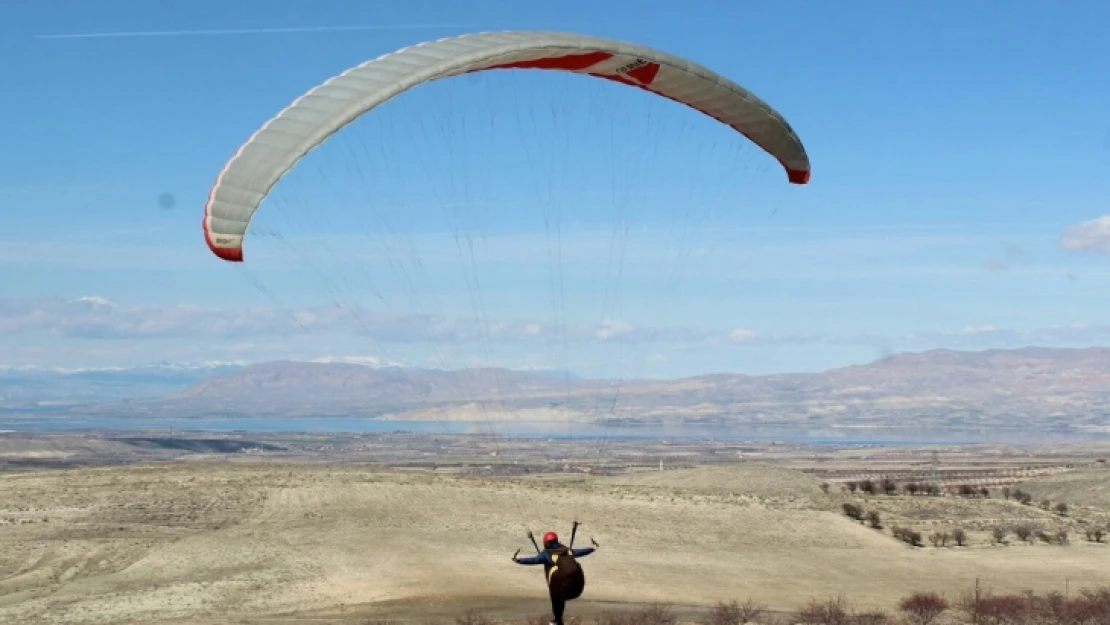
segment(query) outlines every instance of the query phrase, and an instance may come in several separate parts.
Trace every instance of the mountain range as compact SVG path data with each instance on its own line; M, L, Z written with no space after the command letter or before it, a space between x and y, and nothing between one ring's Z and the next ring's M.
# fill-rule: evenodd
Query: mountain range
M1110 432L1110 348L1061 349L1032 347L1012 350L963 351L941 350L893 355L870 363L817 372L753 376L725 373L674 380L587 380L556 372L534 372L499 369L436 370L377 367L334 362L284 362L196 367L162 365L119 371L53 372L17 370L0 371L0 407L14 409L34 407L38 413L50 406L67 413L157 416L362 416L392 419L471 421L486 418L541 421L568 420L739 424L970 427L1023 427Z

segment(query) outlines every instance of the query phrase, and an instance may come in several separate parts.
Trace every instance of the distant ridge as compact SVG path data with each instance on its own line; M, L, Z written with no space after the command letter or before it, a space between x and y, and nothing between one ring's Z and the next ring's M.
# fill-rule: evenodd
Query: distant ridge
M562 420L789 425L976 428L1019 427L1110 433L1110 347L1077 349L1028 347L970 352L945 349L893 355L871 363L818 372L754 376L720 373L673 380L598 381L576 378L559 371L521 371L501 369L430 370L331 362L279 362L195 368L160 366L111 372L60 373L0 370L0 407L71 402L84 414L157 417L176 416L258 415L294 417L330 415L429 420Z

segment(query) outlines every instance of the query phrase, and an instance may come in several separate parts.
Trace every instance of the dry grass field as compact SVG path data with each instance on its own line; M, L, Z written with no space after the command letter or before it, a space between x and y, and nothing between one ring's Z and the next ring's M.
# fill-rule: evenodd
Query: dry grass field
M578 544L595 537L603 548L583 561L588 581L585 597L571 605L571 615L584 615L617 604L665 602L694 611L721 600L753 598L778 610L793 610L811 599L844 593L859 605L889 608L910 591L935 590L955 597L978 579L997 591L1052 590L1110 584L1110 547L1081 538L1082 527L1107 521L1104 470L1089 468L1034 479L1023 487L1046 496L1071 498L1074 512L1066 516L1001 498L866 496L821 487L822 480L792 469L752 464L595 476L472 477L426 471L398 471L368 465L206 461L0 473L0 623L360 623L373 617L419 621L452 616L471 606L505 617L542 616L548 607L540 572L508 560L515 549L530 550L524 529L567 531L574 517L583 521ZM990 527L1021 522L1071 531L1068 544L990 544ZM896 524L926 533L963 527L972 537L970 547L912 548L889 535ZM880 531L845 517L840 509L846 501L880 513L886 529Z

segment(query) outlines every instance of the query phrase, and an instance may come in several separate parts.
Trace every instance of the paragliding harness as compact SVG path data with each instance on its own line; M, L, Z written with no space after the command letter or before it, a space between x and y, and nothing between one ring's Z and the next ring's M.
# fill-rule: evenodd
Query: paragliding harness
M541 550L533 534L529 529L528 536L539 554L547 551L552 564L545 567L546 582L551 593L559 596L566 600L578 599L584 588L584 572L572 552L577 529L579 523L575 521L572 527L571 537L568 545L549 550Z
M580 597L584 589L585 579L583 571L576 558L573 544L579 523L575 520L569 546L559 545L557 536L553 536L550 543L545 541L545 549L541 549L532 532L528 531L527 535L536 550L536 555L526 561L518 560L519 550L512 557L513 561L530 565L543 564L545 580L547 584L554 618L551 625L563 625L562 617L567 602ZM581 556L591 553L598 547L597 542L590 539L594 547L578 551Z

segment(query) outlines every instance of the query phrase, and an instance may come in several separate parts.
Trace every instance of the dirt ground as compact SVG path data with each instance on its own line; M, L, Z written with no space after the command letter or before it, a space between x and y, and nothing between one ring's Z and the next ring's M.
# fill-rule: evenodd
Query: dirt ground
M996 591L1075 589L1110 584L1110 546L1082 540L1076 533L1088 524L1107 521L1104 498L1073 502L1079 511L1067 517L1002 499L863 497L842 492L835 484L823 493L820 479L791 469L745 464L610 476L494 478L389 470L367 465L205 461L42 471L0 473L0 623L248 623L252 624L361 623L368 619L448 620L470 606L504 617L543 616L548 608L540 570L511 563L514 550L531 551L524 530L567 532L575 517L583 522L577 544L595 538L603 547L583 561L588 581L584 598L571 604L569 615L584 616L619 605L665 601L690 619L719 600L753 598L777 610L791 610L812 599L844 593L858 605L889 608L910 591L935 590L957 597L977 580ZM1068 544L989 544L989 526L1020 521L1072 530ZM967 548L912 548L891 538L889 527L896 523L924 530L966 527L974 542ZM1080 494L1097 492L1110 472L1091 468L1031 481L1029 487ZM889 528L880 532L843 516L838 510L848 500L881 512Z

